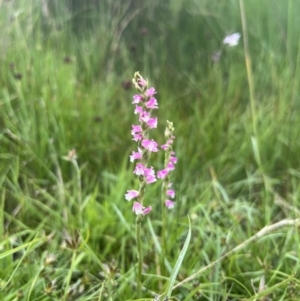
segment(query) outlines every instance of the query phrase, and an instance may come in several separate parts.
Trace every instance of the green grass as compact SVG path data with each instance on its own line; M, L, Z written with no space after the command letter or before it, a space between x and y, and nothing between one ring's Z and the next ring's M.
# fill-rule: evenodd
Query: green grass
M298 20L299 2L295 0L283 1L244 1L248 28L249 49L252 63L257 132L253 131L253 112L251 108L243 42L233 48L225 48L221 43L226 33L243 32L239 1L172 0L168 1L95 1L95 6L77 1L51 1L48 18L35 1L0 1L1 48L0 58L0 299L4 301L27 300L136 300L136 262L135 217L124 197L125 192L136 185L128 155L136 147L130 136L131 125L136 120L131 103L134 88L124 89L123 85L139 70L157 90L159 126L153 135L162 144L165 120L172 120L175 126L175 150L179 161L171 178L176 188L176 206L167 217L167 263L164 267L160 251L160 183L155 184L147 191L148 203L154 207L151 215L142 222L144 257L143 298L153 300L153 293L163 294L185 241L189 230L188 214L191 220L191 241L175 282L173 295L180 300L268 300L266 295L275 300L299 300L299 221L274 229L266 227L266 233L247 241L265 227L287 220L299 218L300 175L299 102L300 61ZM71 149L76 149L78 167L65 159ZM220 63L212 63L211 55L222 47ZM164 160L161 154L153 164L161 168ZM177 285L196 273L194 280ZM266 284L259 290L259 285L264 277Z

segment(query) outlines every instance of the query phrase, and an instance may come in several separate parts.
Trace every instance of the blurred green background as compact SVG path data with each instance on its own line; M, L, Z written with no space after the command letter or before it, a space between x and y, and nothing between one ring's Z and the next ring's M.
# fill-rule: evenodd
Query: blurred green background
M249 107L249 96L242 43L236 48L224 48L221 43L226 34L242 31L239 5L238 1L187 1L44 1L39 2L5 1L1 4L1 36L2 46L1 63L2 113L1 123L2 129L8 129L28 143L38 157L43 160L49 156L49 140L53 139L52 146L59 154L66 153L68 149L75 147L82 162L91 163L88 169L95 176L96 170L110 164L117 169L123 159L124 152L131 148L128 131L132 117L130 100L134 92L129 85L133 72L139 70L159 90L160 114L165 119L181 120L176 124L179 145L190 132L189 147L181 151L196 161L190 168L197 169L212 160L224 157L223 165L239 159L237 155L250 135L246 125ZM246 8L249 40L255 84L256 99L262 125L260 133L269 143L265 146L265 150L266 168L290 164L289 160L298 153L297 132L291 130L296 117L298 89L298 54L299 32L296 21L298 1L266 1L262 2L246 1ZM224 148L228 143L233 144L235 153L224 154ZM222 51L219 62L212 62L212 54ZM278 121L266 132L264 126L268 126L268 118ZM270 158L269 153L275 144L277 156ZM242 164L245 170L246 159L245 155L242 162L232 162L236 166ZM39 167L34 166L35 171L42 172ZM164 127L164 120L159 124Z

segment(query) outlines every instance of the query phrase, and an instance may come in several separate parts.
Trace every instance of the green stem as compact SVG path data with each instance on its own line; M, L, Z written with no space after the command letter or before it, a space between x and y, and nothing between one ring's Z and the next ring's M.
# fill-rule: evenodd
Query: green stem
M78 205L81 204L82 200L81 185L81 173L80 169L76 160L73 160L72 162L75 168L76 172L76 181L77 193L77 197Z
M167 252L167 243L166 238L167 222L166 209L165 202L167 199L167 193L169 186L170 181L169 180L169 176L167 175L164 179L163 181L161 193L161 217L162 221L161 236L161 247L162 251L161 258L161 270L162 276L165 272L165 259ZM166 126L165 132L166 144L170 144L169 145L165 153L165 156L164 167L167 168L170 161L171 154L172 152L173 134L174 128L173 123L167 120L167 128Z
M137 249L138 268L137 271L137 297L139 298L141 297L142 279L142 270L143 256L142 252L141 233L141 217L139 214L136 219L136 231Z
M2 192L1 190L1 195L0 212L0 240L3 241L4 235L5 222L4 221L4 214L5 198L5 190L4 188Z
M76 204L78 213L79 221L79 225L81 228L82 224L82 212L81 208L82 200L82 196L81 179L81 173L80 169L76 160L72 160L72 162L75 168L76 172L76 186L77 202Z
M161 242L160 267L160 271L161 275L165 275L166 270L165 267L165 260L167 252L166 247L167 247L166 238L166 226L167 228L166 213L165 203L166 197L166 184L164 181L162 185L161 198L161 223L162 221L161 230Z
M165 232L167 224L166 217L166 209L165 207L166 195L168 184L168 180L165 179L165 180L162 185L161 198L161 215L162 223L161 236L162 254L162 263L164 262L164 258L166 253L166 237ZM160 268L163 269L163 266Z

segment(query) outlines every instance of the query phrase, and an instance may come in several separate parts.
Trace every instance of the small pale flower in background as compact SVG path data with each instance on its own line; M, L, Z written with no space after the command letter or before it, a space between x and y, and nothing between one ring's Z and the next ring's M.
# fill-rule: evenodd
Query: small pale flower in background
M230 35L228 35L226 36L223 41L223 44L233 47L238 45L240 37L241 37L241 34L239 33L234 33Z

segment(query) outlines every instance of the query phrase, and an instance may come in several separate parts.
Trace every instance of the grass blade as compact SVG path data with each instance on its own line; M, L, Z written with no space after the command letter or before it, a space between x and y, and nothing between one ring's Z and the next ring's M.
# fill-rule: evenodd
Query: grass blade
M190 242L191 236L191 226L190 219L188 216L189 222L189 227L188 234L185 241L184 245L180 253L174 268L171 274L169 282L167 288L166 292L167 290L166 296L169 297L170 297L173 289L174 284L181 266L186 253Z

